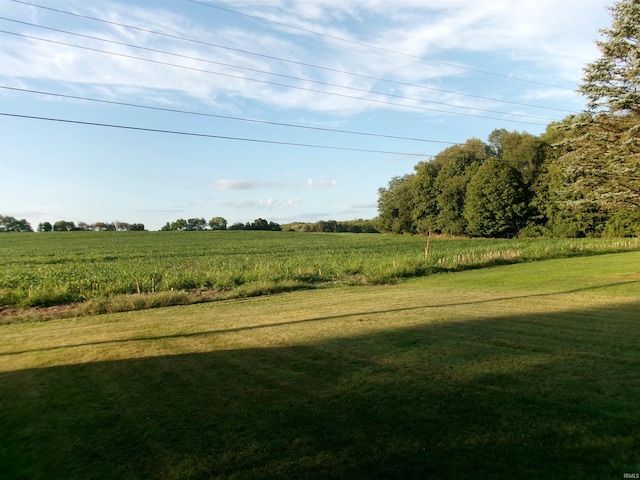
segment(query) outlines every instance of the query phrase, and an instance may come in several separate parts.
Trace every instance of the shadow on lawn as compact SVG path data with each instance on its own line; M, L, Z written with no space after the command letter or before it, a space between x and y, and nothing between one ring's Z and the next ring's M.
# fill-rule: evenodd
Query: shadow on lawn
M210 352L34 369L0 374L0 479L176 478L365 478L622 478L624 472L636 472L640 464L640 413L636 405L640 394L640 334L637 304L625 307L430 325L302 346Z

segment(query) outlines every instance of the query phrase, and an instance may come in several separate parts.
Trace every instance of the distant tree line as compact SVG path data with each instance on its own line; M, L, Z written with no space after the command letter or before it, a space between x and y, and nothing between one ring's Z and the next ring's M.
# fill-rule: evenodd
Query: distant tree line
M73 221L59 220L52 224L49 222L43 222L38 225L37 232L44 232L77 231L145 231L145 226L141 223L129 223L117 221L115 222L98 222L89 224L84 222L73 223Z
M240 223L242 222L237 222L233 224L229 227L229 230L251 230L274 231L281 231L281 227L280 224L260 218L256 218L253 222Z
M203 218L178 219L172 222L167 222L161 229L161 231L193 231L216 230L256 230L277 231L281 231L281 226L277 223L258 218L251 222L242 223L238 222L228 226L227 220L222 217L213 217L208 222Z
M60 220L52 224L47 221L40 223L37 228L37 232L87 231L145 231L145 226L141 223L129 223L117 221L113 222L98 222L89 224L84 222L76 223L72 221ZM0 215L0 232L34 232L33 228L27 220L23 219L19 220L13 217Z
M311 232L360 233L379 233L375 220L369 220L358 219L349 221L323 220L316 222L295 222L281 226L284 231Z
M161 231L192 231L215 230L227 230L227 220L222 217L213 217L208 222L203 218L178 219L172 222L167 222L161 229Z
M316 222L295 222L283 226L275 222L259 218L251 222L242 223L238 221L230 226L225 218L217 216L207 221L203 218L180 218L172 222L166 222L161 231L250 230L275 231L320 232L378 233L375 225L376 221L359 219L349 221L323 220ZM145 231L145 224L137 223L131 224L119 221L89 223L60 220L52 224L48 222L41 222L37 228L37 232L97 231ZM33 232L33 228L26 219L19 220L13 217L0 215L0 232Z

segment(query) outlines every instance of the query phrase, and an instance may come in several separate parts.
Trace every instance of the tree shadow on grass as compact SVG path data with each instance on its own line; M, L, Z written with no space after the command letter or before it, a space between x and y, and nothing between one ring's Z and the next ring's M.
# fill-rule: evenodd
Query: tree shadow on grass
M506 317L455 323L433 324L299 346L208 352L64 366L0 373L0 479L185 478L363 478L619 478L640 468L640 412L636 405L640 394L640 332L634 312L640 311L640 302L630 307Z

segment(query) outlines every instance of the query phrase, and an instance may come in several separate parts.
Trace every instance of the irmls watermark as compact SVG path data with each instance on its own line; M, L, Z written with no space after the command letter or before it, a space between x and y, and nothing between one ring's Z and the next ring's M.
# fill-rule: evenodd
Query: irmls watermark
M624 479L640 479L640 473L638 472L634 472L636 473L624 473L623 476Z

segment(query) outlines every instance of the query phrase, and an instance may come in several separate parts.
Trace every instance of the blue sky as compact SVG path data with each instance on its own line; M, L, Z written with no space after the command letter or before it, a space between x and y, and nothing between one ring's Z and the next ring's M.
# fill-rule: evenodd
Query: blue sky
M414 164L472 136L484 140L496 127L541 134L548 123L584 108L584 100L575 93L584 65L597 57L597 29L610 26L609 0L329 0L305 1L281 0L152 1L130 0L0 0L0 112L11 115L0 115L0 214L28 219L34 228L42 221L119 221L143 224L152 231L177 218L224 216L230 223L252 221L259 217L280 223L334 219L373 218L377 213L377 191L394 176L412 172ZM72 123L67 121L135 128L118 128ZM139 129L181 132L174 134Z

